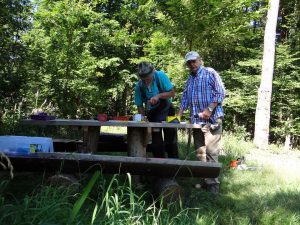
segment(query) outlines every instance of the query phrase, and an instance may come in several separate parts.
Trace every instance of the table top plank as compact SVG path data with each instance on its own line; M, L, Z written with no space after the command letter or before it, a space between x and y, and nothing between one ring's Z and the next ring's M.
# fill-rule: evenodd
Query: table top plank
M38 120L24 119L26 120L22 120L22 124L31 125L44 125L65 126L106 126L127 127L142 127L146 128L150 127L163 128L201 128L201 124L179 123L170 123L164 122L160 123L152 122L147 122L125 121L113 121L101 122L97 120L86 120L66 119L44 120Z

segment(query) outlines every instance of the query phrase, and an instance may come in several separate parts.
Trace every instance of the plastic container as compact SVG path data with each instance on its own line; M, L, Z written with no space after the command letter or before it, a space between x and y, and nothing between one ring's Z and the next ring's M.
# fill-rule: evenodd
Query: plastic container
M143 121L142 120L142 115L140 114L136 114L133 116L133 120L139 122Z
M102 122L106 122L108 119L108 118L107 114L98 114L97 116L97 120Z
M40 137L18 136L0 136L0 152L4 152L5 154L20 155L25 155L38 152L52 152L54 151L53 142L52 138L44 137Z
M53 120L57 118L55 116L51 116L46 114L42 114L38 115L30 115L30 118L33 120Z
M115 116L111 118L113 119L111 120L122 121L129 121L129 116Z

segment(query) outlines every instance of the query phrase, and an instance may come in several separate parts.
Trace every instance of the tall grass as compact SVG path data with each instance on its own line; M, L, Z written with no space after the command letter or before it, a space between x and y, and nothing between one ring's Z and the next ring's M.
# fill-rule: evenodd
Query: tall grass
M69 200L70 196L65 188L61 188L43 187L38 192L27 195L22 199L13 198L9 198L9 196L1 195L0 199L2 199L1 203L0 216L0 224L50 224L57 221L57 224L64 224L66 221L66 215L70 212L71 204ZM0 184L3 189L3 183Z
M31 193L26 194L23 199L12 198L8 197L13 193L9 193L8 186L9 181L2 181L0 184L0 224L177 224L176 221L181 220L180 217L187 217L185 210L178 210L178 205L170 204L167 208L159 207L163 204L157 200L154 200L151 194L145 190L142 192L135 190L132 185L130 174L125 175L115 175L109 178L96 172L82 191L82 193L72 193L72 189L64 187L57 187L41 186ZM173 208L171 213L168 209Z

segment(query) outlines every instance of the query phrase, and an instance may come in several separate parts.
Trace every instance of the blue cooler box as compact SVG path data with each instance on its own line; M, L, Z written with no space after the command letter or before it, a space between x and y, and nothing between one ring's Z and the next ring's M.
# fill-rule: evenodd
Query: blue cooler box
M20 155L25 155L38 152L52 152L54 151L53 142L52 138L44 137L40 137L18 136L0 136L0 152L4 152L5 154Z

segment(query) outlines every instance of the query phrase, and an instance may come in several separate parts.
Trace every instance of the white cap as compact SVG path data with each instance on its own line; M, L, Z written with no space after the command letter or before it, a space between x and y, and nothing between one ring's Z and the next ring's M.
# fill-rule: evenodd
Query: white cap
M195 59L200 58L200 56L197 52L193 51L191 51L187 53L185 57L185 62L187 62L191 60L197 60Z

